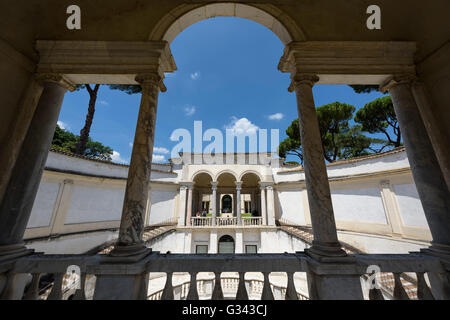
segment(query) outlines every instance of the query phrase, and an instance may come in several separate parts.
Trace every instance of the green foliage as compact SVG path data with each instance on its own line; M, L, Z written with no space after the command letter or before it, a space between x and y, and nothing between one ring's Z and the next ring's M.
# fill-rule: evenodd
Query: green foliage
M79 136L60 128L57 124L52 143L51 148L69 153L75 153L78 142L80 138ZM86 148L83 154L88 157L102 160L111 161L112 159L113 150L111 148L89 138L87 143Z
M361 93L369 93L373 91L379 91L379 85L350 85L356 93L360 94Z
M123 91L128 94L130 95L143 92L142 91L142 89L140 85L109 85L109 88L112 90L118 90Z
M402 145L401 139L402 138L396 115L394 109L392 101L390 96L386 96L375 100L367 104L357 112L354 121L362 125L362 130L373 134L376 133L381 133L385 135L387 139L384 147L391 146L398 147ZM390 134L389 129L391 127L393 135Z
M337 102L319 107L316 110L322 142L324 157L329 163L342 159L346 159L359 156L366 155L372 152L376 152L371 146L381 144L386 141L369 137L364 134L361 125L350 126L349 122L353 117L356 108L348 104ZM279 155L284 158L288 155L296 155L303 165L303 156L301 148L301 142L298 119L295 119L286 131L288 138L281 142L279 148Z

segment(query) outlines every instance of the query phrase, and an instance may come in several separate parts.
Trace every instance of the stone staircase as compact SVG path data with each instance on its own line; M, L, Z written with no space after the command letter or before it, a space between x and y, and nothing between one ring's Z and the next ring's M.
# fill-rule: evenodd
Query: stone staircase
M302 226L284 224L283 222L279 222L279 228L292 236L297 238L301 240L311 246L314 236L311 228ZM395 284L395 280L393 274L385 272L381 272L378 279L379 279L381 290L388 294L392 298L393 296ZM409 299L414 300L418 300L417 291L417 281L413 278L405 274L401 274L401 281L404 288L407 294ZM363 254L364 252L344 242L340 241L343 249L349 254Z
M150 226L146 227L144 232L143 235L143 240L145 244L147 244L153 240L167 233L174 231L176 228L176 226L172 224L168 224L170 225L158 225ZM113 245L109 245L98 252L98 254L107 254L112 250L114 246Z

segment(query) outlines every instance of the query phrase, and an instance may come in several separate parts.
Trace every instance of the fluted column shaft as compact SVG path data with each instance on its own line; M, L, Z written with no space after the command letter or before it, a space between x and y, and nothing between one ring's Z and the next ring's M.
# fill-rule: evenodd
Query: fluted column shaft
M143 247L142 237L144 226L144 220L147 203L153 151L158 98L160 90L164 91L161 78L157 73L137 76L135 81L139 82L142 88L142 94L131 159L129 168L120 226L118 243L116 247L136 246Z
M261 211L262 223L263 225L267 225L267 220L266 205L265 188L265 186L264 185L260 185L261 195L261 205L260 203Z
M55 74L47 74L36 77L42 82L43 90L38 103L14 167L1 204L0 205L0 246L13 246L22 243L22 239L31 213L34 202L41 180L42 175L48 155L60 111L66 91L76 89L63 76Z
M268 225L275 225L275 210L274 193L273 186L269 185L266 187L267 193L267 217Z
M411 87L415 77L408 75L403 75L399 76L395 76L392 80L382 87L382 91L389 91L391 96L396 114L402 134L407 154L415 183L433 239L432 248L450 254L450 194L426 130L412 92Z
M299 124L304 162L305 177L311 216L314 239L311 251L320 255L345 256L345 252L342 250L338 240L329 184L323 151L321 137L312 90L313 86L319 79L316 75L304 74L299 74L294 76L292 84L296 94L299 119Z
M212 187L212 224L215 225L216 225L217 211L217 188L218 182L213 182L211 183Z
M191 225L192 212L192 208L193 204L192 205L193 199L193 185L189 185L188 188L187 193L188 191L187 207L186 220L187 218L186 225L189 226Z
M242 223L241 214L242 210L241 205L241 192L242 182L235 182L236 186L236 213L238 224L239 225L243 224Z

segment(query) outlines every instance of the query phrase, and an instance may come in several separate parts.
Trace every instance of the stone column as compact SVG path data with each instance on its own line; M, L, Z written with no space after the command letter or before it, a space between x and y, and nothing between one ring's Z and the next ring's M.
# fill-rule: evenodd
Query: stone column
M73 91L75 87L61 75L53 74L47 74L36 77L42 82L43 90L26 135L4 194L4 198L0 206L0 261L3 256L20 255L20 252L26 252L22 240L39 186L52 140L65 93L69 89Z
M138 75L135 80L142 86L142 94L133 147L129 169L121 219L118 242L109 256L130 256L142 254L147 251L142 239L144 224L145 210L147 203L154 141L157 107L159 91L165 91L162 79L157 73Z
M275 212L274 193L273 187L272 185L268 185L266 186L267 194L267 219L268 225L275 226Z
M186 224L186 199L187 187L184 185L180 185L179 205L178 212L178 225L181 226L185 226Z
M312 226L314 237L312 246L308 251L309 254L318 258L322 256L345 257L346 253L342 249L338 240L329 184L325 162L323 154L322 143L312 90L313 86L319 79L315 74L296 74L293 78L290 90L294 90L296 94L299 119L299 124L304 160L305 177L311 214Z
M212 188L212 225L216 225L217 211L217 188L218 182L211 182Z
M235 182L236 186L236 208L237 224L240 225L242 224L241 213L242 215L241 198L241 194L242 182Z
M425 84L420 81L415 81L412 85L412 92L413 94L422 119L427 132L434 149L437 160L439 163L448 188L450 189L450 152L448 152L448 147L450 144L450 138L441 131L437 125L436 116L433 112L434 108L430 97L425 87Z
M261 197L261 204L260 202L261 212L260 212L262 219L262 223L263 225L267 225L266 207L265 186L264 184L260 183Z
M252 191L251 196L251 212L253 215L253 211L256 210L257 210L256 202L257 200L256 191Z
M189 183L187 193L188 191L187 204L186 225L189 226L191 225L192 209L193 191L193 184L190 184Z
M391 79L381 87L381 91L389 91L399 123L400 129L402 133L405 146L415 183L433 239L430 249L435 252L444 254L450 256L450 194L439 165L431 143L422 120L411 90L411 85L415 78L413 75L398 75Z

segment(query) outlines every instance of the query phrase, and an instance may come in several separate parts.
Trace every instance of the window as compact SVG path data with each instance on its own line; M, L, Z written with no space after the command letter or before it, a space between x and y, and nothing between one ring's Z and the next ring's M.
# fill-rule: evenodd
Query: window
M223 235L219 240L219 244L218 253L221 254L233 254L235 251L234 240L231 236L227 235Z
M248 254L256 254L257 252L257 245L245 245L245 253Z
M208 245L196 245L196 254L207 254L208 252Z

